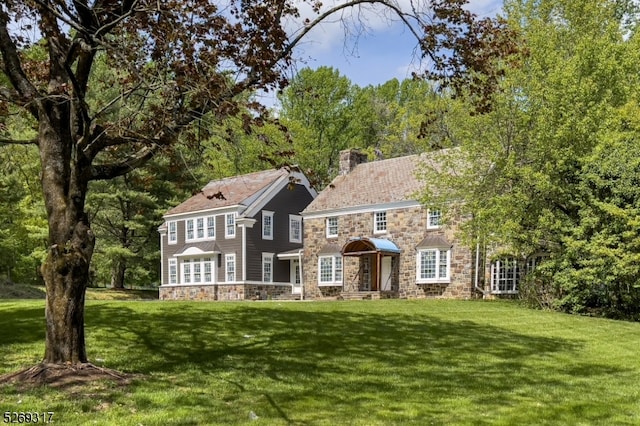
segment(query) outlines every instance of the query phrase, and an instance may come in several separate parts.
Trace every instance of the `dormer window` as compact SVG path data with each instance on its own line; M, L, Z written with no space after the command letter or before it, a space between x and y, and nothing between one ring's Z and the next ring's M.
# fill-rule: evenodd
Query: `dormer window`
M374 233L378 234L387 232L387 212L385 211L377 211L379 212L374 212Z

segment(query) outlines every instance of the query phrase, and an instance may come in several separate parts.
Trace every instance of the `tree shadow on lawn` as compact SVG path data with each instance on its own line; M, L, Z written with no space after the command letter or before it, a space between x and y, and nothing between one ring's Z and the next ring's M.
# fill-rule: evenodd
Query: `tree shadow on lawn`
M20 303L6 302L0 302L0 354L3 346L13 344L25 344L37 342L44 342L45 334L44 302L40 302L40 306L34 307L31 306L27 307Z
M254 306L245 304L217 309L211 304L167 303L144 312L107 304L91 306L87 313L88 333L99 332L98 341L104 340L104 349L118 352L116 369L131 367L135 373L180 375L187 371L196 372L185 377L184 386L205 386L209 380L224 380L239 393L257 392L263 395L281 419L291 423L286 407L295 399L315 400L318 407L319 416L354 404L366 407L385 405L386 414L399 421L408 403L436 414L439 401L462 396L488 411L515 405L525 389L531 390L552 388L554 392L582 392L569 382L576 378L598 378L630 369L582 362L578 355L583 348L579 341L526 335L468 320L450 321L424 313L414 313L337 310L328 312L300 307ZM211 403L210 397L201 399L188 397L176 402L206 409ZM569 367L553 357L564 359L576 353L575 362ZM232 377L263 379L240 383ZM541 392L541 401L552 401L553 396ZM306 420L313 418L313 414L305 413ZM177 383L168 379L166 387Z

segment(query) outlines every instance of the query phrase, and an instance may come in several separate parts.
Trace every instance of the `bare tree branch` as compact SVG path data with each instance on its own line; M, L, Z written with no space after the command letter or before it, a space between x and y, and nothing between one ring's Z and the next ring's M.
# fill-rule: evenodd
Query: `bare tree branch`
M142 166L152 159L156 153L160 150L162 145L156 143L155 145L147 146L139 150L136 154L129 157L121 162L91 166L91 176L89 176L88 180L105 180L112 179L116 177L124 175Z
M19 100L15 95L11 95L11 89L1 87L0 95L7 100L13 103L27 106L30 112L37 118L39 113L36 105L31 103L37 99L38 95L38 91L35 87L29 80L23 70L17 47L11 38L8 30L9 18L2 8L0 8L0 53L3 59L4 71L20 98Z

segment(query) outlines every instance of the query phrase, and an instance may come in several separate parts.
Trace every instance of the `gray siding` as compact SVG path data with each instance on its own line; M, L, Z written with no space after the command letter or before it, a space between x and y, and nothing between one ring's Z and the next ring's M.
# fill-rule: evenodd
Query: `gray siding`
M303 185L296 185L291 189L285 187L264 206L263 210L274 212L274 240L262 240L262 213L258 212L253 218L256 222L253 228L248 229L247 244L247 280L262 281L262 253L274 253L274 261L273 282L290 282L290 261L278 260L277 254L302 247L302 243L290 243L289 238L289 214L298 215L314 199Z
M262 215L260 211L255 217L256 221L254 228L247 228L247 252L246 267L247 275L246 280L253 281L262 281L262 252L274 253L273 269L273 282L289 282L290 272L290 265L289 261L278 260L277 254L286 251L302 248L302 244L289 242L289 214L298 215L314 199L304 185L295 185L293 189L285 188L276 194L266 205L263 210L274 211L274 240L262 240ZM217 282L225 282L225 253L236 253L236 281L242 280L242 229L237 227L235 239L225 239L225 214L218 214L216 218L216 240L210 240L193 242L185 242L186 230L185 218L176 219L178 240L176 244L168 245L168 225L166 234L162 236L163 257L162 262L162 284L169 284L169 270L168 259L189 247L197 247L204 250L215 241L222 254L216 257L216 276ZM200 216L206 216L205 212Z

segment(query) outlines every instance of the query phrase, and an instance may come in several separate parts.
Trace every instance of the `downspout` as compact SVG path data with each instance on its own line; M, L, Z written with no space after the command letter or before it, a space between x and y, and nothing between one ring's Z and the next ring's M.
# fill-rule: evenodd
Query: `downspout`
M239 226L241 227L242 231L241 252L242 250L242 282L246 284L246 231L246 227L244 223L241 223Z
M301 300L304 300L304 295L305 289L304 291L303 271L302 254L304 250L305 249L299 249L298 252L299 269L300 277L301 296Z
M474 290L482 293L483 295L483 299L488 293L488 292L479 286L479 276L480 254L480 243L478 242L476 246L475 272L474 283Z

